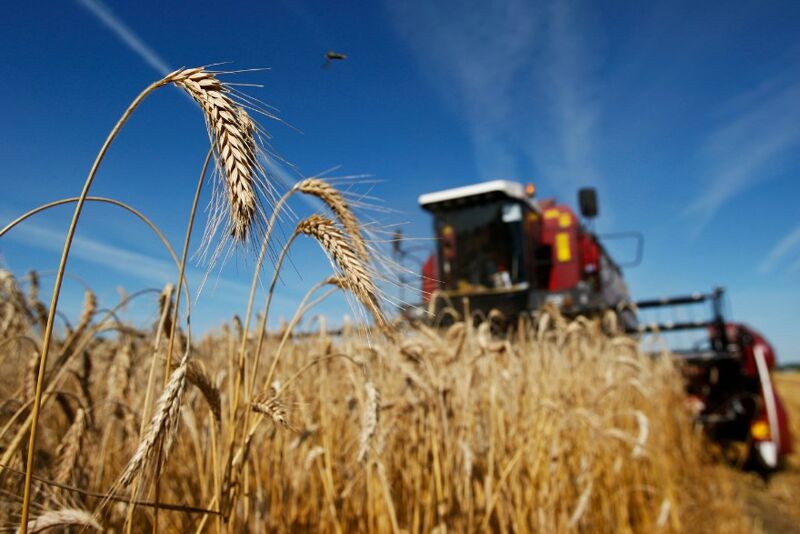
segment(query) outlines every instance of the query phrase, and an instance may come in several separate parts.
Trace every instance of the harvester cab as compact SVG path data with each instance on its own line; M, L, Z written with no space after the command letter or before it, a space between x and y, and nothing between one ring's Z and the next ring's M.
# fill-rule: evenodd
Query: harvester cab
M494 308L510 319L523 312L535 310L548 302L555 304L566 314L585 314L616 307L629 300L628 290L618 264L614 262L596 236L571 208L552 199L537 200L534 186L503 180L495 180L421 195L418 200L421 207L432 214L437 249L423 264L423 298L430 316L438 317L446 307L462 313L467 305L470 313L487 313ZM585 222L598 215L597 196L593 188L579 191L579 203Z

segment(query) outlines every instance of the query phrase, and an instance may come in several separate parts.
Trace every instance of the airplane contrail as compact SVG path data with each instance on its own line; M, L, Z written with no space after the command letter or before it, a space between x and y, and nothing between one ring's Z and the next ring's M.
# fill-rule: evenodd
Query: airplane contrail
M90 12L107 27L122 41L137 54L148 64L156 70L162 75L166 75L174 70L150 47L145 43L123 22L118 18L103 4L98 0L77 0L80 4Z

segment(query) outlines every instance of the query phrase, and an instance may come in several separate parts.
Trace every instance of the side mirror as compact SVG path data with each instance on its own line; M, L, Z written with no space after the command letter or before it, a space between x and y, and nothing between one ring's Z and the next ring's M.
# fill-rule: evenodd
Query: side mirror
M578 191L580 212L586 218L595 218L598 214L598 207L597 194L595 188L583 188Z

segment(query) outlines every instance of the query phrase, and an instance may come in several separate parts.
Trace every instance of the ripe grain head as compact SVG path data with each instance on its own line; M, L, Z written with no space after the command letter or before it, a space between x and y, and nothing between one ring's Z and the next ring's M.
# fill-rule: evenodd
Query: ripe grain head
M217 74L202 67L177 70L164 78L165 83L171 83L184 90L197 102L204 114L207 129L214 148L217 173L221 179L223 195L216 195L205 237L207 242L211 240L221 225L224 232L238 242L245 242L254 229L261 224L263 214L260 205L259 190L270 191L271 186L266 177L266 172L259 162L260 144L257 126L230 86L220 80ZM226 211L222 205L228 206Z
M298 183L297 188L301 192L318 197L326 204L337 217L360 260L369 263L369 253L364 239L360 230L359 222L342 194L328 182L320 178L307 178Z
M102 533L103 528L91 514L83 510L71 508L63 508L58 510L45 511L35 518L30 520L27 525L27 532L31 534L36 534L58 528L65 529L69 529L73 527L83 530L91 529Z
M296 228L296 232L310 236L317 240L329 256L333 265L342 275L348 290L352 292L361 304L365 306L372 314L378 326L385 328L387 324L379 303L380 302L379 291L374 281L373 276L365 262L361 260L351 244L334 222L320 215L313 215L300 222Z

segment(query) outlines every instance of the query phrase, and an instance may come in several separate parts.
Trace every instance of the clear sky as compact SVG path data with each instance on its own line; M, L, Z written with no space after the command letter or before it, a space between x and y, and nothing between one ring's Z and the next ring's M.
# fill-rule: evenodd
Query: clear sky
M734 319L751 324L775 344L781 361L800 361L800 31L800 3L792 1L648 2L587 1L435 2L110 2L112 1L7 2L0 25L0 60L6 71L0 94L4 107L0 140L3 172L0 223L46 201L76 195L107 132L137 93L169 68L227 62L234 68L268 67L266 71L237 75L235 81L263 84L247 91L275 108L283 123L266 122L275 149L304 176L336 167L335 175L370 175L380 181L370 192L395 212L372 212L381 225L405 221L404 234L428 238L431 223L415 203L419 193L496 178L536 182L540 194L574 202L577 187L597 186L601 204L600 231L639 230L646 236L644 263L626 273L633 295L640 298L727 287ZM123 199L152 217L178 248L199 169L208 146L199 110L174 88L153 95L139 110L110 151L92 193ZM69 272L89 281L106 307L117 302L116 288L160 287L175 274L158 242L125 213L91 204L81 224ZM0 262L21 276L30 268L54 270L71 210L62 208L32 220L0 241ZM195 305L194 324L204 329L235 313L243 313L252 260L240 255L214 276ZM306 288L325 275L327 266L314 244L299 243L280 290L275 317L289 315ZM74 314L82 299L79 282L67 280L62 309ZM333 48L349 58L323 70L323 54ZM340 321L346 307L335 299L322 309ZM134 305L142 318L153 311L153 299ZM196 287L204 266L194 265L189 278ZM312 208L294 205L299 216Z

